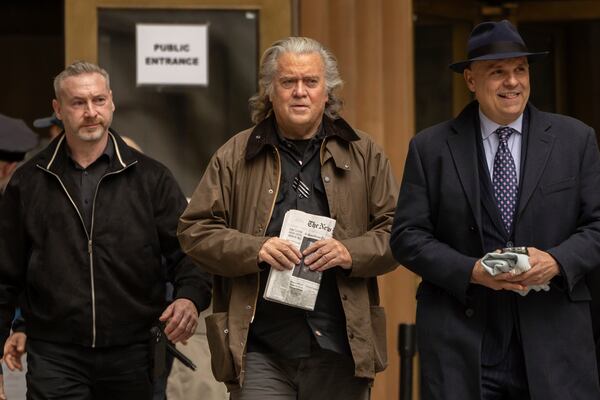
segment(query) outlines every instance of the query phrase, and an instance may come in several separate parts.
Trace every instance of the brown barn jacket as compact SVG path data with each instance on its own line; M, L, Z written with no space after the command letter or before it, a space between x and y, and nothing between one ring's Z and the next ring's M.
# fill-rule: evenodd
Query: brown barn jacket
M270 219L279 188L281 166L278 150L271 144L276 133L274 121L270 118L253 128L237 134L218 150L211 160L179 224L178 235L183 249L205 269L215 275L213 305L214 314L206 318L207 332L212 358L213 373L217 379L231 385L239 385L243 382L245 349L249 326L253 319L259 290L257 255L262 245L267 239L264 235ZM332 120L324 116L325 129L336 133L325 138L320 151L321 175L326 191L331 217L337 220L334 236L346 246L352 256L353 266L350 272L337 272L337 282L346 318L347 334L355 365L356 377L372 378L387 365L384 309L380 307L376 276L393 270L396 266L388 245L398 190L388 160L379 147L364 133L355 131L342 119Z

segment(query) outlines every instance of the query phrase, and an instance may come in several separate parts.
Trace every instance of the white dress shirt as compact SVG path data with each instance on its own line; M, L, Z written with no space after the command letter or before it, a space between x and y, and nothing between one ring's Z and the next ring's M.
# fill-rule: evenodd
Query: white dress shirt
M515 163L517 180L519 183L520 171L520 166L522 142L522 135L523 113L514 121L507 125L501 125L494 122L484 115L480 108L479 110L480 125L487 165L491 180L493 176L493 168L495 155L498 149L499 141L498 135L493 133L501 126L508 126L516 130L518 132L512 134L508 139L508 147Z

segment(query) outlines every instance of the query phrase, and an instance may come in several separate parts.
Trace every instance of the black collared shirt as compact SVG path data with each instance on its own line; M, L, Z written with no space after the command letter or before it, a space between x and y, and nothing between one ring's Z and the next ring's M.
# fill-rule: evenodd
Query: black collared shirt
M93 204L97 188L101 178L107 170L114 155L114 144L109 136L105 150L95 161L86 168L81 167L71 156L71 152L66 145L65 148L69 161L64 173L64 183L68 191L76 205L82 217L87 232L90 233L92 220Z
M298 358L310 356L312 347L316 346L344 354L351 355L346 335L345 317L337 285L336 274L340 267L333 268L326 271L322 275L319 292L314 311L308 311L265 300L263 295L269 270L268 265L260 274L260 289L254 321L250 327L248 343L248 352L274 353L286 358ZM290 140L278 135L276 144L281 160L281 178L280 187L271 219L265 235L270 236L279 236L285 213L292 208L317 215L330 216L326 193L321 177L320 151L323 141L327 134L322 126L316 135L308 140ZM293 188L293 181L297 176L308 188L310 195L306 197Z

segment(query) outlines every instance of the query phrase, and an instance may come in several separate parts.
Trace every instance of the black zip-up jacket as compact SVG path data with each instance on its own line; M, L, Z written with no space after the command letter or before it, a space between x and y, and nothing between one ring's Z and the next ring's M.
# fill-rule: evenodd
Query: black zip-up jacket
M187 204L183 194L169 170L158 162L128 147L115 132L111 131L108 138L114 142L115 154L106 172L99 181L93 201L91 229L87 231L75 202L63 183L63 174L68 162L64 134L16 171L0 201L0 337L7 335L19 294L24 293L22 308L29 337L41 340L95 347L115 346L148 341L150 328L166 307L165 281L174 283L174 298L187 298L193 301L199 312L210 304L211 278L182 253L176 235L177 221Z

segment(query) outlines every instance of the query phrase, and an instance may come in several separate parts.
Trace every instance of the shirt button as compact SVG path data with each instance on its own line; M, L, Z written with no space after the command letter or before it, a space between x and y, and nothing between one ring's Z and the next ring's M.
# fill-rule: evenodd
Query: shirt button
M315 333L316 336L321 337L322 335L322 333L318 330L316 330Z
M506 247L514 247L514 243L510 241L509 240L506 244Z
M346 163L344 166L345 169L348 169L349 167L348 163L347 165Z
M269 189L268 192L269 194L273 194L274 193L273 189Z
M251 310L252 308L252 306L251 305L247 305L246 308L247 310Z
M473 317L475 312L474 311L472 308L467 308L465 311L465 315L469 318Z
M260 135L256 135L255 137L258 141L259 139L260 141L261 137Z
M354 338L354 336L352 332L351 331L348 335L349 338L352 339Z
M470 226L469 229L469 231L473 232L477 232L475 231L477 230L475 226Z
M329 183L330 182L330 178L327 176L324 177L324 182L327 183Z
M343 300L347 300L347 298L348 298L346 294L343 294L342 297Z

